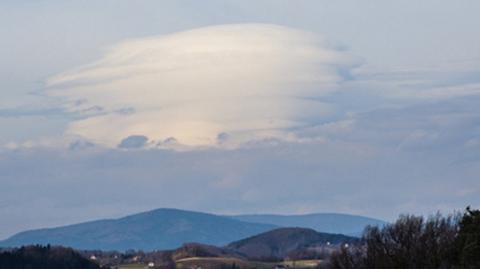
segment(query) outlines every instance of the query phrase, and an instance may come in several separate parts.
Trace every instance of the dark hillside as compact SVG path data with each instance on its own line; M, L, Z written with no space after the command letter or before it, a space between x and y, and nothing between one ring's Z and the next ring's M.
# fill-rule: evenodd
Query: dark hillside
M7 251L0 252L0 269L77 269L100 269L101 267L85 258L73 250L68 248L56 247L29 246Z
M172 253L172 259L177 260L194 257L223 257L242 258L242 256L231 250L226 248L223 248L207 245L195 243L188 243L177 249Z
M280 228L251 237L230 244L225 248L241 253L250 258L258 258L262 259L269 258L284 258L293 253L297 253L301 251L305 251L311 248L325 246L330 246L348 243L353 243L359 240L356 238L338 234L319 233L312 229L298 228Z

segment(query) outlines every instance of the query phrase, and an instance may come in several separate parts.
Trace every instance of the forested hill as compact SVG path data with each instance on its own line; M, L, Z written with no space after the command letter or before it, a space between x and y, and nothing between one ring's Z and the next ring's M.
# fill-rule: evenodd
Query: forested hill
M72 249L60 247L40 246L29 246L0 252L0 269L77 269L102 269L98 265L83 257Z
M295 252L307 251L312 248L317 248L332 245L341 245L347 243L357 243L360 239L339 234L319 233L312 229L300 228L280 228L251 237L229 244L226 248L232 251L235 251L242 254L251 259L274 258L286 258Z

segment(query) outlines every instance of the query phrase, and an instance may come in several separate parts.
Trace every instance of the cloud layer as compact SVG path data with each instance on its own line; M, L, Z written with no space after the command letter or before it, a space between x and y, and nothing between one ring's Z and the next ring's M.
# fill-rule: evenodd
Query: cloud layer
M0 238L28 228L49 227L106 217L116 217L157 207L175 207L220 213L287 213L340 212L362 214L391 220L401 213L431 214L439 210L446 213L470 205L480 208L480 56L478 32L480 1L415 0L399 1L237 0L193 0L133 1L129 0L75 1L44 0L39 4L26 4L21 1L0 1L0 31L2 38L0 75ZM330 41L348 48L348 52L363 58L362 65L353 71L354 78L342 83L351 66L349 57L312 34L273 25L224 25L171 34L178 31L211 25L258 22L298 28L325 36ZM45 96L41 80L84 63L92 64L50 78L47 94L61 98ZM140 150L151 147L189 149L179 143L211 146L185 150ZM232 151L229 147L244 141L263 137L273 138L251 141ZM115 44L99 58L99 48ZM187 131L192 129L199 135L195 138ZM102 148L98 142L118 149Z
M166 140L189 146L232 144L265 137L284 137L286 129L308 125L309 120L328 113L328 106L314 99L332 93L343 79L342 75L355 63L348 55L331 47L328 43L310 33L280 26L259 24L234 24L208 27L162 36L126 41L110 49L102 59L89 65L48 79L48 95L66 98L67 110L80 114L83 118L70 124L66 133L84 138L96 143L114 147L127 137L137 135L148 137L150 145L162 144Z

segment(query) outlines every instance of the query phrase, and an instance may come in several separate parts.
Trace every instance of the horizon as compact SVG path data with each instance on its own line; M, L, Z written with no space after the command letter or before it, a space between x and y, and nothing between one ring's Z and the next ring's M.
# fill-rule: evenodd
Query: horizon
M439 212L445 215L463 211L468 206L480 208L480 43L478 32L480 3L468 0L384 1L269 0L255 1L230 0L140 1L116 0L68 2L58 0L22 1L5 0L0 3L0 148L0 240L30 229L65 226L90 220L109 219L162 208L182 209L219 215L258 214L297 215L323 213L363 216L390 222L402 214L429 216Z

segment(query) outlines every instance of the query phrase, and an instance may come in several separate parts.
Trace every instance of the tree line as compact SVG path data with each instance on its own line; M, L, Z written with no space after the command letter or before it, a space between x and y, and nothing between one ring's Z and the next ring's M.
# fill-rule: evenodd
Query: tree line
M400 216L396 222L382 227L366 227L360 244L342 248L333 253L330 259L330 268L335 269L430 269L453 269L462 268L469 269L480 268L480 210L473 210L468 206L464 213L445 216L439 214L426 218L420 216L406 215Z
M43 246L35 245L37 246L29 246L0 252L0 269L105 269L85 258L71 248Z

